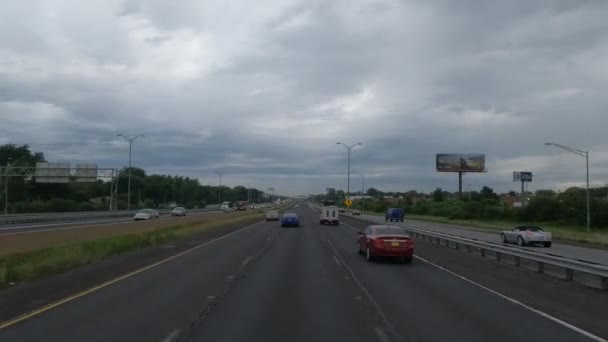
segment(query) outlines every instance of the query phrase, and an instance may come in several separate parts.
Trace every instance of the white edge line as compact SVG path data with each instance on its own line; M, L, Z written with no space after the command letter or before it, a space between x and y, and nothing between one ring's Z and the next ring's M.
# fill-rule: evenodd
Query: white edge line
M528 310L554 322L578 333L595 341L602 342L608 342L608 341L602 338L553 316L525 304L513 298L507 296L489 288L466 277L449 270L426 259L416 255L415 258L416 258L438 269L456 277L475 286L495 295L512 303Z
M341 266L341 263L336 255L333 255L333 258L337 266Z
M558 318L539 310L529 306L513 298L507 296L463 276L447 269L430 261L419 256L415 255L416 258L436 268L454 276L469 283L495 295L512 303L528 310L554 322L561 325L595 341L602 342L608 342L608 341L602 338L564 321ZM354 230L359 231L354 227L342 222L340 223Z

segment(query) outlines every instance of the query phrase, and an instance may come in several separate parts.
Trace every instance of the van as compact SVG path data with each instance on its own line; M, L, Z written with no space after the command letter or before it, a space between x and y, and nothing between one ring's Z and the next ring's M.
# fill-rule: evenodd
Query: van
M339 225L339 211L337 207L332 206L328 206L326 207L322 207L320 213L320 224L323 225L328 224L332 224Z
M404 209L402 208L389 208L386 212L385 217L385 221L389 221L389 219L392 223L394 221L398 221L403 222L404 218Z

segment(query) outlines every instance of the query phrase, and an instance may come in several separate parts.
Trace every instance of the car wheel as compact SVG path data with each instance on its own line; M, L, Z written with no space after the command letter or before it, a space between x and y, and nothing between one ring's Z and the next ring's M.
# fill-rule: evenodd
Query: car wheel
M508 242L506 238L505 234L501 234L501 238L503 243L508 243Z
M413 260L413 257L404 257L403 259L402 257L402 262L406 264L411 264Z
M364 253L361 249L361 247L359 243L358 244L358 248L357 246L358 254L363 255Z
M525 246L526 244L524 240L521 236L518 236L517 240L517 244L520 246Z
M553 242L545 242L544 245L544 247L549 248L551 247L552 243Z
M373 261L374 258L370 251L369 247L367 247L366 250L366 260L369 262Z

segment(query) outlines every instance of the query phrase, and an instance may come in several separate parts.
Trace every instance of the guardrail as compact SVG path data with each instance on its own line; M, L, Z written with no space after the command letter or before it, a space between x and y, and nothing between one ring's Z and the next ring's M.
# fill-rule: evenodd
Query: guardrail
M391 223L399 226L408 232L414 238L465 251L472 253L477 253L483 257L493 257L495 261L504 262L511 258L513 266L522 266L526 262L532 265L535 271L558 277L564 280L571 281L576 280L580 283L587 286L608 290L608 266L588 262L565 257L550 255L489 242L466 238L404 225ZM384 224L384 221L376 222L370 219L348 215L348 217L368 222ZM548 267L555 268L562 271L554 272L548 272ZM594 277L595 281L586 278L583 275ZM577 277L580 273L581 277Z
M33 214L20 214L16 215L0 216L0 225L2 225L36 223L51 222L62 222L102 218L110 218L131 217L139 210L122 210L120 211L108 211L86 212L47 213ZM198 209L190 209L189 212L200 212L218 210L217 206ZM169 209L161 209L157 211L161 214L168 214L172 211Z

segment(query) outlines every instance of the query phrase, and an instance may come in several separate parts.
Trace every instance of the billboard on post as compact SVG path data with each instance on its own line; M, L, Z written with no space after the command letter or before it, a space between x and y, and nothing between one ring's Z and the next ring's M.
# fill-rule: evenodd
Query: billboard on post
M532 172L527 172L523 171L521 172L513 172L513 181L516 182L532 182Z
M485 172L485 154L436 154L436 168L438 172Z

